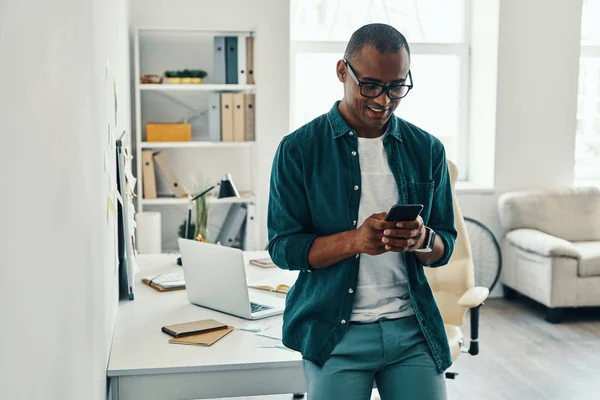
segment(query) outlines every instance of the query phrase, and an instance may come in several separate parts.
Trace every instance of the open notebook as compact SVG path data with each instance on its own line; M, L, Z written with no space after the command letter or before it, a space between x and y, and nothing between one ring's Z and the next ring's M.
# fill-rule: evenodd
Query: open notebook
M263 290L285 294L287 294L290 289L293 285L297 279L298 273L294 271L289 271L280 277L276 278L271 278L263 280L248 283L248 287L251 288Z

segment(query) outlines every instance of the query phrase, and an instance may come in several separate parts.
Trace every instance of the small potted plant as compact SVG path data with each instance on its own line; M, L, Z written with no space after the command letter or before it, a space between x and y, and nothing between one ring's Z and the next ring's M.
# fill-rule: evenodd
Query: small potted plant
M181 79L179 76L177 71L169 71L171 70L167 71L164 74L166 78L168 83L173 84L177 84L181 83Z
M181 83L184 84L190 84L191 82L191 71L188 69L184 69L183 71L179 71L179 76L181 79Z
M193 70L191 71L192 75L191 83L196 84L200 84L204 81L203 80L207 75L206 71L199 69L197 70Z

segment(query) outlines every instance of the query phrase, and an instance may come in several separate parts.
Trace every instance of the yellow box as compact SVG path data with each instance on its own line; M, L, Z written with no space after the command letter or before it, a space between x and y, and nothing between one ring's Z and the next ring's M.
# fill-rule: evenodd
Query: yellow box
M146 126L146 141L151 142L186 142L191 141L191 125L187 123L148 123Z

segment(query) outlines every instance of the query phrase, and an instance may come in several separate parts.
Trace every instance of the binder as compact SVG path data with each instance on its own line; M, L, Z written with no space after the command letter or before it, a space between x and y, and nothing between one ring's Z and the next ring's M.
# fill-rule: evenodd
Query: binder
M232 247L245 221L246 215L246 209L243 204L233 203L231 206L223 224L217 240L222 246Z
M238 84L246 84L247 82L246 64L247 60L247 53L246 46L247 44L245 36L240 36L237 38L238 70Z
M255 94L247 93L244 100L245 104L245 141L256 141L255 134Z
M262 248L259 242L259 237L255 234L256 230L256 225L258 220L256 214L256 204L249 201L246 205L247 216L246 214L245 228L242 232L242 236L243 250L254 250Z
M165 156L162 152L157 152L159 153L154 154L154 160L155 164L161 172L163 176L167 181L172 192L176 197L186 197L187 194L184 188L180 183L168 162Z
M221 98L220 93L213 92L209 94L208 110L209 128L209 141L218 142L222 140L221 135Z
M238 42L238 37L234 36L225 37L226 51L225 59L226 69L226 84L237 84L238 82Z
M254 36L246 37L246 72L247 84L255 84L254 69Z
M222 92L221 95L221 133L223 142L234 142L233 117L233 94L229 92Z
M156 181L155 168L152 150L142 150L142 172L143 194L143 198L148 199L153 199L157 198Z
M216 36L213 41L214 47L214 62L213 77L212 79L214 84L226 84L226 75L225 38L224 36Z
M233 93L233 140L236 142L243 142L245 139L245 129L246 125L245 114L245 104L244 100L245 96L244 93Z

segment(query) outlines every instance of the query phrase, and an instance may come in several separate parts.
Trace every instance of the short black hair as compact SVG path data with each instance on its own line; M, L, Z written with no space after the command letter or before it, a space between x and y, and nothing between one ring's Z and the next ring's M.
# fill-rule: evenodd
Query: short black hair
M353 33L347 45L344 55L345 59L351 61L356 54L366 45L372 46L380 53L387 53L398 52L405 48L410 58L410 51L408 43L403 34L393 27L389 25L380 23L371 23L363 26Z

